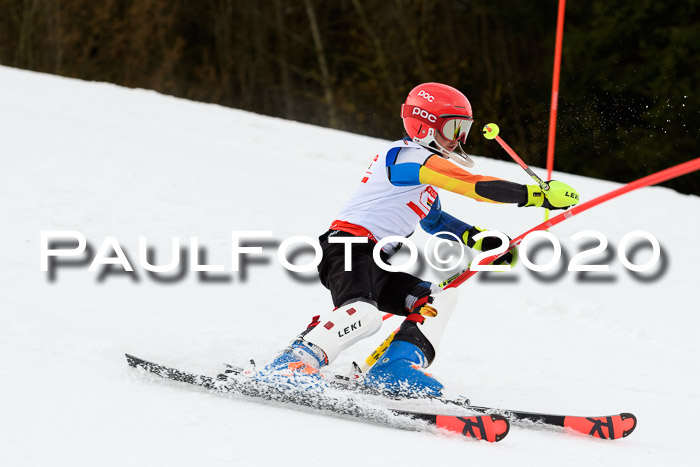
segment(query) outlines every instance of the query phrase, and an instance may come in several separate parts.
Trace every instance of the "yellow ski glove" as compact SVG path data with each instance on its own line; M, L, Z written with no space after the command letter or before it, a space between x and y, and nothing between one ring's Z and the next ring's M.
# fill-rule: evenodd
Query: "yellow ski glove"
M562 182L553 180L548 182L549 190L544 191L537 185L527 185L528 196L527 203L521 206L531 206L547 208L551 210L562 209L566 209L579 203L579 194L574 188Z
M462 239L467 246L478 251L487 251L495 249L501 246L501 240L496 237L488 236L475 241L473 237L487 230L479 227L473 226L462 235ZM508 265L512 268L516 265L518 256L517 246L502 256L496 259L492 264L499 265L503 264Z

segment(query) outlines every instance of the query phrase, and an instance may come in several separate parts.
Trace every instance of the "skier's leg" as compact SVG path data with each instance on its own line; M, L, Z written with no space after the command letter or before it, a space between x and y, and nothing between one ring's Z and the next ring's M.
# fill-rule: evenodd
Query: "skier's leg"
M325 359L318 362L321 366L332 362L341 352L360 340L374 334L381 328L382 320L381 314L374 304L364 299L355 299L325 315L319 319L317 324L303 333L299 340L312 349L318 348L323 351Z
M433 362L440 344L445 329L456 307L459 295L456 289L448 289L439 294L432 296L432 302L424 306L418 312L425 320L419 320L407 319L403 322L407 325L402 327L396 335L393 341L405 341L413 344L419 347L426 357L426 363L422 367L427 367Z
M336 309L324 315L315 317L307 329L303 332L269 365L263 371L268 373L288 369L292 365L295 369L305 371L317 370L331 362L344 350L358 341L373 334L379 330L382 322L381 313L377 308L376 301L382 286L387 280L387 273L374 265L372 254L373 243L353 245L350 271L345 271L345 246L341 244L332 244L327 242L328 233L320 238L324 257L318 267L321 281L330 291ZM335 235L350 236L342 231Z
M430 375L421 370L431 364L435 357L445 328L456 306L458 293L455 289L450 289L431 297L433 300L410 314L404 321L386 351L368 372L365 378L365 384L398 393L410 394L439 395L443 385Z

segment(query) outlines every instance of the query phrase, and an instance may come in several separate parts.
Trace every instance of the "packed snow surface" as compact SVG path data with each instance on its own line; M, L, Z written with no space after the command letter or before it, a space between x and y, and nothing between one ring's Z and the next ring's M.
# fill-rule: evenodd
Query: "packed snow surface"
M569 433L513 428L504 442L493 444L428 433L410 432L217 396L179 385L153 381L126 366L124 352L191 371L215 375L225 363L266 362L308 324L312 316L331 310L330 296L311 272L294 278L278 263L276 243L293 236L315 237L324 232L386 141L102 83L92 83L0 67L0 376L0 466L344 465L687 465L696 462L700 387L700 329L697 232L700 227L700 198L659 187L644 188L584 212L551 229L565 253L555 270L537 275L521 264L509 273L480 273L460 287L460 302L431 371L448 387L469 397L473 403L522 410L589 415L635 412L639 422L636 432L624 440L606 441ZM80 231L95 255L109 236L120 244L135 272L125 273L119 266L89 272L90 259L82 256L70 268L61 257L52 277L41 269L41 231ZM543 221L543 210L481 203L443 191L443 209L467 222L516 236ZM616 253L624 235L637 230L649 231L661 244L661 260L649 272L634 274L623 266ZM168 264L175 236L188 253L201 249L200 264L221 265L224 271L167 273L150 275L139 262L139 237L146 237L155 264ZM231 271L232 231L273 231L263 251L247 263L245 277ZM582 262L611 265L609 272L566 273L566 264L591 238L573 241L570 236L589 229L600 232L610 241L606 250ZM477 157L474 171L523 183L533 183L515 163ZM347 351L334 365L339 369L365 357L401 320L392 317L380 332ZM553 177L576 186L584 202L621 185L557 172ZM626 249L631 262L642 264L652 256L648 246ZM529 259L543 265L552 255L551 248L543 248ZM430 237L418 231L411 239L421 248ZM427 270L422 276L436 281L448 274ZM295 261L302 265L313 258L304 252ZM502 150L493 142L493 155Z

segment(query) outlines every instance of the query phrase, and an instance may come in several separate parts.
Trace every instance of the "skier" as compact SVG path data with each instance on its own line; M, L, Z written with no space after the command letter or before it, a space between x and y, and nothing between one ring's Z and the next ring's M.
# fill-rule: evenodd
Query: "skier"
M474 250L486 251L500 246L501 240L491 236L474 241L474 236L485 230L457 219L442 210L437 190L441 188L479 201L541 207L552 209L565 209L578 203L578 193L563 182L549 181L550 190L544 191L537 185L523 185L491 177L471 174L456 165L471 167L474 163L462 149L473 121L471 105L467 98L455 88L440 83L424 83L412 89L402 107L401 116L408 137L390 144L386 151L375 157L356 191L342 209L327 231L319 239L324 256L318 267L321 283L330 290L335 309L322 317L314 316L312 323L257 376L263 380L299 386L323 387L323 380L318 370L333 361L344 349L378 331L382 322L382 311L406 317L386 351L365 375L363 384L399 395L422 396L440 396L443 385L424 371L433 361L444 329L456 305L457 293L455 289L442 290L437 285L403 272L388 272L378 266L373 259L373 247L387 236L409 236L419 224L428 233L450 232ZM402 245L388 242L381 250L381 259L386 262ZM513 266L518 258L515 248L494 262ZM346 270L346 251L351 269Z

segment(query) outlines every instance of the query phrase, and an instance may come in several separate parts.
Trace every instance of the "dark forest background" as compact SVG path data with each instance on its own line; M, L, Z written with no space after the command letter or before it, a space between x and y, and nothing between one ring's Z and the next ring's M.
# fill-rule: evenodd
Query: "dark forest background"
M350 0L204 0L196 1L178 0L0 0L0 64L83 79L111 82L130 87L151 88L159 92L393 140L404 135L398 111L409 89L422 82L438 80L463 90L473 105L476 121L466 148L469 152L504 159L509 158L498 146L479 137L481 126L492 121L500 124L503 138L531 165L545 166L557 7L557 0L506 1ZM620 0L568 1L562 60L555 170L626 182L698 156L698 79L700 72L698 1ZM686 193L700 194L700 176L691 174L665 184Z

